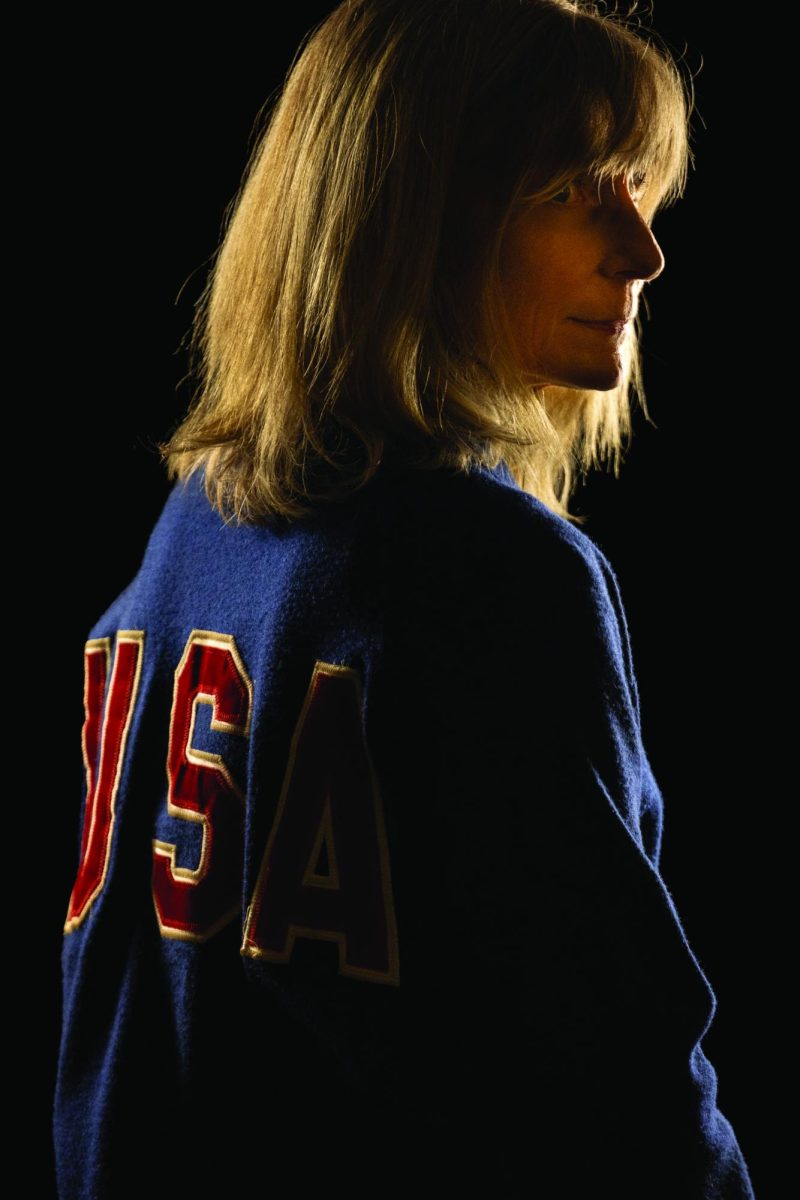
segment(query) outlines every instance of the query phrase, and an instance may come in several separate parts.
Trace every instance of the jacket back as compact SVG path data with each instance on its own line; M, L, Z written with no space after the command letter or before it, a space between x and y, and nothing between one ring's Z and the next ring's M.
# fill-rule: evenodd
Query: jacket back
M520 490L504 465L467 474L384 468L355 496L281 528L226 524L209 505L199 476L171 493L135 579L90 631L85 653L84 813L63 949L64 1015L54 1116L61 1200L192 1187L201 1194L244 1192L253 1176L309 1196L336 1179L353 1195L404 1194L411 1185L478 1196L613 1196L659 1200L753 1197L746 1167L731 1126L716 1106L716 1076L700 1045L717 1006L659 871L663 802L642 744L638 692L624 612L613 570L592 539Z

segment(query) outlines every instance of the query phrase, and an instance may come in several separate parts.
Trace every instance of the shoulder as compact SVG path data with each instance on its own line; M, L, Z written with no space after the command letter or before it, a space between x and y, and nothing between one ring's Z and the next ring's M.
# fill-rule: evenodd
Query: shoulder
M617 583L607 558L589 536L517 485L505 463L495 468L482 467L467 473L424 471L390 473L376 485L368 523L375 536L376 557L383 559L393 587L403 594L414 585L433 603L436 594L457 605L456 612L496 601L495 618L526 621L540 605L561 608L575 602L608 612L614 607L610 593Z
M454 534L471 529L478 535L490 531L495 534L501 529L508 540L519 538L570 544L588 551L594 544L578 528L556 514L538 499L519 487L505 463L501 462L496 468L482 466L466 471L442 469L433 470L388 469L376 477L375 485L387 506L391 507L393 502L403 511L410 522L423 520L425 524L432 522L439 528L447 521Z

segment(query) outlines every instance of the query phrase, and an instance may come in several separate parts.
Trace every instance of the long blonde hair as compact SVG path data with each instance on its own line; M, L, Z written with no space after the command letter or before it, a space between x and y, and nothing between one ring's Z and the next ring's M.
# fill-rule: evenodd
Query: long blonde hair
M611 462L616 473L631 429L631 397L645 409L637 330L628 338L623 383L609 393L527 385L511 353L497 286L499 246L518 203L552 195L577 174L646 173L649 188L642 204L651 214L683 193L688 172L692 87L666 46L632 18L581 0L346 0L306 39L250 157L196 312L190 346L197 386L189 413L163 449L172 479L203 468L208 497L225 517L258 522L300 517L363 486L385 460L460 470L505 459L519 485L569 521L582 522L566 508L578 472Z

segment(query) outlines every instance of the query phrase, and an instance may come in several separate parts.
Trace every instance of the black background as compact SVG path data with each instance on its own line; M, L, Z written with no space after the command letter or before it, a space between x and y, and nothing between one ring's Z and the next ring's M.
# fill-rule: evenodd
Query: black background
M768 932L772 914L764 883L783 793L775 731L781 721L772 678L783 660L784 624L775 603L779 581L774 551L775 421L763 383L757 311L770 254L768 196L740 174L742 118L768 103L768 63L747 30L722 40L707 5L659 0L654 24L696 72L695 169L684 201L655 220L667 270L647 289L652 317L645 336L647 398L656 429L637 414L637 435L620 479L595 474L575 506L591 516L585 529L607 553L621 581L641 693L644 739L667 805L662 868L692 946L718 997L718 1013L703 1045L719 1076L719 1104L737 1132L758 1196L771 1167L768 1062L778 1050L772 995L776 982ZM43 768L51 834L45 848L45 938L37 944L48 1004L32 1125L43 1148L32 1169L43 1174L36 1195L53 1185L48 1129L57 1038L61 926L76 863L80 803L83 641L91 624L132 577L168 488L153 443L168 434L187 402L185 355L179 350L217 240L224 209L238 185L257 109L281 81L302 34L334 5L305 3L255 23L251 9L200 18L166 32L137 19L107 32L79 13L53 28L52 64L42 71L42 90L50 100L45 128L36 129L37 143L53 168L48 218L41 231L49 260L41 287L31 367L47 377L27 416L49 429L45 457L52 489L44 495L56 534L53 557L38 563L45 608L61 612L55 654L60 706ZM749 55L750 81L743 92L741 58Z

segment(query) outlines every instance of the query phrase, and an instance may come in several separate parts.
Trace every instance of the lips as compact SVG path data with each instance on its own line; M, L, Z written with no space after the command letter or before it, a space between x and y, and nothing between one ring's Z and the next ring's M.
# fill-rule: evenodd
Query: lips
M576 318L571 318L577 323L602 330L606 332L618 335L623 334L628 323L628 318L613 318L599 320L584 320Z

